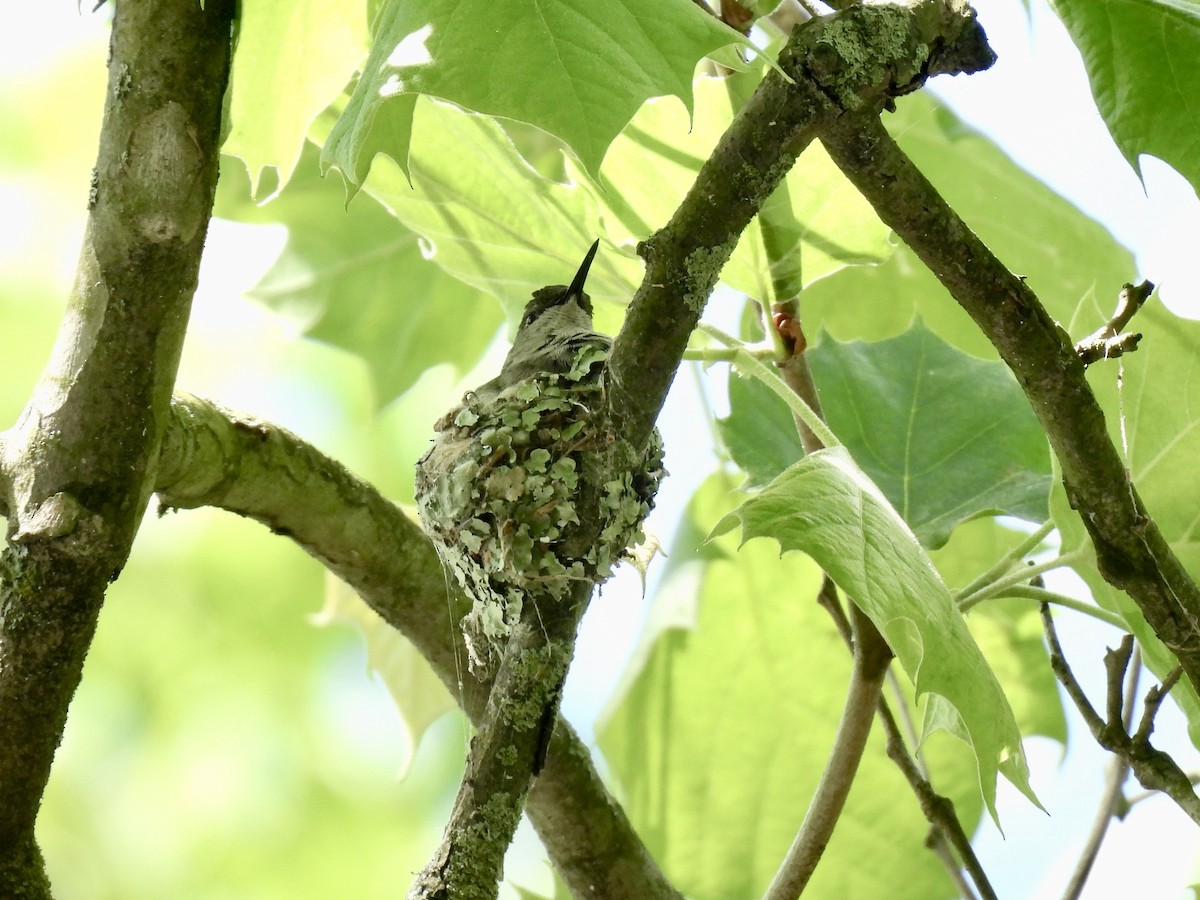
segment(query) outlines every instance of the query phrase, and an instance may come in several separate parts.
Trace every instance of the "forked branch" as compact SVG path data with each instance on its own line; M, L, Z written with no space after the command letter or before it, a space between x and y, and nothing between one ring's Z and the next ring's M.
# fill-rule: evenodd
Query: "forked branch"
M447 583L433 545L416 524L378 490L291 433L260 420L232 414L196 398L176 397L161 457L157 490L164 506L181 508L214 507L253 519L292 540L353 588L382 618L412 641L474 721L481 723L491 684L472 678L458 678L468 665L454 629L470 606L460 595L447 595ZM619 900L670 900L679 896L663 876L591 764L589 751L569 725L560 718L553 729L545 766L530 792L527 810L559 872L572 890L584 897L590 891Z
M1099 329L1077 343L1074 349L1086 366L1101 359L1115 358L1135 350L1141 339L1141 334L1124 331L1133 317L1151 295L1155 287L1150 281L1144 281L1138 285L1125 284L1119 293L1117 307L1112 317Z
M1125 677L1133 646L1133 636L1127 635L1117 650L1106 653L1105 663L1108 674L1106 717L1102 718L1094 709L1072 672L1062 652L1048 604L1042 604L1041 613L1053 670L1098 743L1127 762L1130 769L1144 787L1163 792L1174 800L1187 815L1200 825L1200 801L1188 776L1170 755L1153 747L1149 741L1155 715L1163 699L1183 672L1177 667L1160 686L1151 690L1146 697L1143 715L1137 731L1130 736L1122 716Z

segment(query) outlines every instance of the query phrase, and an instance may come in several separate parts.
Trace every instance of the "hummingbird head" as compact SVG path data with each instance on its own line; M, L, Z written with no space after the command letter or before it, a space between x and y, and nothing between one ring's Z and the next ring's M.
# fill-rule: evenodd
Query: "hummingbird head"
M580 337L608 343L609 338L594 333L592 302L583 289L591 265L599 246L598 239L590 248L570 285L554 285L538 289L525 307L517 333L501 372L501 384L508 384L542 371L556 371L569 366Z
M553 285L537 289L524 309L518 331L518 342L522 331L535 327L548 333L567 334L577 331L591 331L593 310L590 298L584 291L584 285L599 244L597 239L591 246L570 285ZM550 321L561 327L546 328ZM580 323L583 327L570 327L571 323Z

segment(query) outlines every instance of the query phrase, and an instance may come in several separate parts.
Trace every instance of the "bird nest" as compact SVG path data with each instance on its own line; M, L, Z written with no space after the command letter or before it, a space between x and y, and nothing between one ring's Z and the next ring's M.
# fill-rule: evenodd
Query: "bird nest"
M439 421L434 445L417 464L416 499L420 516L444 564L475 603L463 624L473 668L487 660L518 619L526 597L553 602L564 600L577 582L602 583L612 574L614 565L645 538L641 529L663 475L661 439L656 430L639 466L605 481L598 491L582 491L587 466L618 440L595 413L604 406L605 347L583 346L568 371L533 375L488 398L468 393L462 403ZM589 522L600 522L599 537L582 552L568 552L573 532L581 523L581 516ZM578 508L586 495L594 498L590 509Z

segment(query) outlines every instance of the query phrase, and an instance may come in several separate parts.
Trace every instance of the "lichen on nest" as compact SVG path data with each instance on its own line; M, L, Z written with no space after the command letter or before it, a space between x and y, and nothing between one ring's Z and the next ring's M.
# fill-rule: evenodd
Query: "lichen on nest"
M472 669L484 668L520 616L524 598L561 602L579 580L599 585L610 576L616 563L645 538L640 527L651 508L663 472L661 440L656 430L639 467L603 484L595 511L579 510L581 480L590 455L610 447L617 439L592 412L603 407L607 348L590 344L579 349L568 372L541 373L525 379L486 399L470 393L434 427L439 431L433 446L417 464L416 496L419 514L445 565L474 603L462 626ZM600 537L581 555L567 556L566 542L580 522L583 517L600 516Z

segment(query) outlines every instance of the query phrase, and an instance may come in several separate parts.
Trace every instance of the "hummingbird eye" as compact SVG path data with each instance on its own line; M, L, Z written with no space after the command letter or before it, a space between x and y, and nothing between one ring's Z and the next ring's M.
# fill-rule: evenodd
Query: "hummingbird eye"
M538 318L539 312L534 310L527 313L523 318L521 322L521 327L525 327L530 325Z

